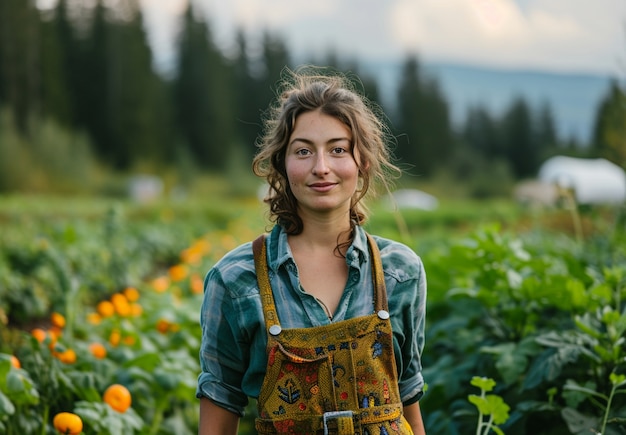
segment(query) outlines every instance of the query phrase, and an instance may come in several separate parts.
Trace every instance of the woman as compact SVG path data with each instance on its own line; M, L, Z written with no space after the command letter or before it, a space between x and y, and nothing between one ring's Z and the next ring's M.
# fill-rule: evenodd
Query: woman
M271 232L228 253L207 273L201 319L203 334L200 356L201 366L197 394L200 399L200 434L237 434L238 421L250 397L258 399L257 433L263 434L301 434L324 433L347 434L425 433L418 402L424 385L420 361L424 340L426 282L421 259L407 247L394 241L368 235L362 228L367 216L362 200L377 182L386 186L391 172L399 171L392 163L385 143L384 124L343 78L302 70L292 74L266 122L265 132L253 164L254 173L266 179L270 187L268 201L270 215L275 224Z

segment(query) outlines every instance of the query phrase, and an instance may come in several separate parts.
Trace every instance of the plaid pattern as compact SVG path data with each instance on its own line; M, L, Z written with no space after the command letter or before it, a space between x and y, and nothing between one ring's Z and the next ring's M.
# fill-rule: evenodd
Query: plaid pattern
M250 397L258 398L267 367L267 330L265 326L251 243L246 243L226 254L208 273L205 279L205 292L200 318L202 329L200 356L201 371L199 375L196 395L206 397L226 409L242 415ZM346 263L349 269L347 284L331 323L322 306L309 294L301 290L296 265L288 245L287 233L277 224L267 236L267 257L269 277L276 302L276 314L283 328L310 328L369 315L374 312L372 298L374 293L371 262L367 244L367 236L362 227L355 227L354 239L346 254ZM393 344L402 402L416 399L421 393L424 382L422 375L420 358L424 342L424 329L426 294L426 278L421 260L410 248L394 241L374 236L381 256L393 335Z

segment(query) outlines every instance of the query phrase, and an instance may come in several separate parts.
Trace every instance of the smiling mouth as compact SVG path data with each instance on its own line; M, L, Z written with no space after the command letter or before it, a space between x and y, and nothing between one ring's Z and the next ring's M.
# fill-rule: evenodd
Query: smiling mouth
M327 182L329 183L314 183L309 185L310 188L317 191L322 192L323 192L327 191L333 188L336 184L337 183L333 183Z

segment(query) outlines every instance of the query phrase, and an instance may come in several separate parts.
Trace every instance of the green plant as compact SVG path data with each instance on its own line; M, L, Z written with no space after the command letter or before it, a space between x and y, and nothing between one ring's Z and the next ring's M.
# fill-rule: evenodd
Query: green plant
M480 395L468 395L469 402L475 405L479 412L476 430L476 435L486 435L493 431L500 435L504 435L504 433L497 425L503 424L508 420L510 407L504 402L503 398L498 395L492 394L485 394L492 391L496 384L493 379L481 377L473 377L470 383L474 386L478 387L481 391Z
M616 395L621 394L626 394L626 375L622 374L610 373L609 378L611 387L608 395L599 392L591 388L579 385L575 381L569 380L563 388L568 392L580 393L588 398L602 413L601 417L596 417L583 414L571 407L567 407L562 410L562 415L572 433L578 433L584 431L590 431L599 435L611 433L607 431L608 423L619 424L626 423L626 418L623 416L611 416L612 411L611 406ZM595 430L594 427L600 427Z

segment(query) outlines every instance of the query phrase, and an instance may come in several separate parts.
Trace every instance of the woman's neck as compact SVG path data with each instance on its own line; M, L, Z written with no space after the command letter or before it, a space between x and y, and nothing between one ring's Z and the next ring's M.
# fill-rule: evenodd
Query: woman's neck
M315 216L302 216L303 224L303 231L296 236L291 236L290 240L298 244L302 247L307 247L310 249L325 249L330 248L334 250L337 246L350 241L351 235L351 225L348 213L330 219L328 216L319 217Z

